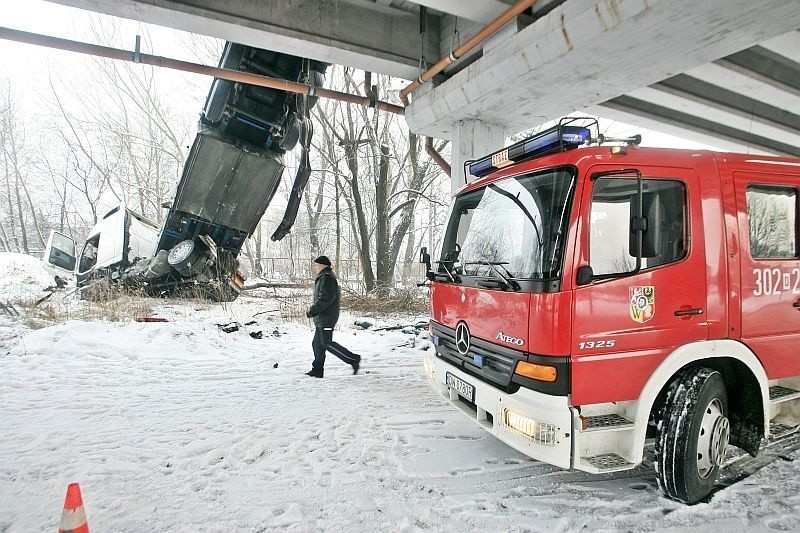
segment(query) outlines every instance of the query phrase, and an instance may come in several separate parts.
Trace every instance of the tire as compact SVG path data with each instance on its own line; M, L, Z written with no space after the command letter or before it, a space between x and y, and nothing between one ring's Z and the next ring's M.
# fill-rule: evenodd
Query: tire
M215 128L223 117L225 109L227 105L234 86L232 82L225 80L215 79L208 97L207 103L203 113L205 120Z
M168 264L183 276L190 277L197 273L197 264L200 253L199 247L197 246L195 241L191 239L187 239L173 246L170 251L167 258Z
M301 124L296 114L292 113L287 117L285 131L279 145L282 150L287 151L291 151L296 145L300 137Z
M681 372L670 385L660 417L659 430L655 443L655 466L659 487L669 497L682 502L691 504L700 501L711 493L725 455L730 435L727 392L721 373L708 368L690 368Z
M234 83L227 80L215 78L208 96L203 114L206 120L215 127L217 126L223 117L225 109L228 104L234 89ZM244 58L246 47L242 45L234 43L228 43L227 47L223 52L223 56L218 67L232 70L238 70Z
M223 50L223 56L219 65L222 68L232 70L238 70L243 60L248 47L237 43L229 42L226 49Z

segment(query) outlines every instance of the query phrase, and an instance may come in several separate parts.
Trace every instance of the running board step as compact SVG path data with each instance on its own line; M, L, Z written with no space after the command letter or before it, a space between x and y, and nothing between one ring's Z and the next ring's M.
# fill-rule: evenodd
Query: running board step
M800 425L790 426L783 424L779 422L772 421L770 424L770 440L774 440L779 439L800 431Z
M770 386L769 389L769 397L771 402L775 403L782 402L795 399L800 398L800 391L790 388L782 386Z
M619 455L612 453L603 454L592 457L588 457L583 459L601 472L618 471L632 468L634 465Z
M619 430L634 428L634 422L616 414L610 414L608 415L599 415L582 417L585 423L585 427L584 432L598 431Z

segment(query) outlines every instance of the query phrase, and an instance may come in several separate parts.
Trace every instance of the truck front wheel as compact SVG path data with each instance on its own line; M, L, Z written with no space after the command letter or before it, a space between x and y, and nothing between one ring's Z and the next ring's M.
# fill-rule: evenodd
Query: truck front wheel
M655 442L655 467L660 488L669 497L687 503L695 503L710 494L725 456L730 434L727 393L724 381L720 373L708 368L690 368L682 371L670 385L660 417L659 432Z

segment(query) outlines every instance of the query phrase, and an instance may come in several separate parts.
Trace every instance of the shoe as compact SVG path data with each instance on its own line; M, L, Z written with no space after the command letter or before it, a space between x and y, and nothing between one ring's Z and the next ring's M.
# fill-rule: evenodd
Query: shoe
M360 366L360 363L361 357L359 356L358 355L356 360L352 365L353 369L353 373L354 375L357 374Z
M311 377L319 378L323 378L323 371L321 370L313 369L308 372L305 374Z

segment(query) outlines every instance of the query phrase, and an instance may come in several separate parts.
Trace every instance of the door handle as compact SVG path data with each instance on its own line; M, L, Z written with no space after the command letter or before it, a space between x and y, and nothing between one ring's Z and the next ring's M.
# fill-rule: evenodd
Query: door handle
M700 308L683 308L675 311L674 314L676 316L682 317L685 316L694 316L703 314L704 309Z

